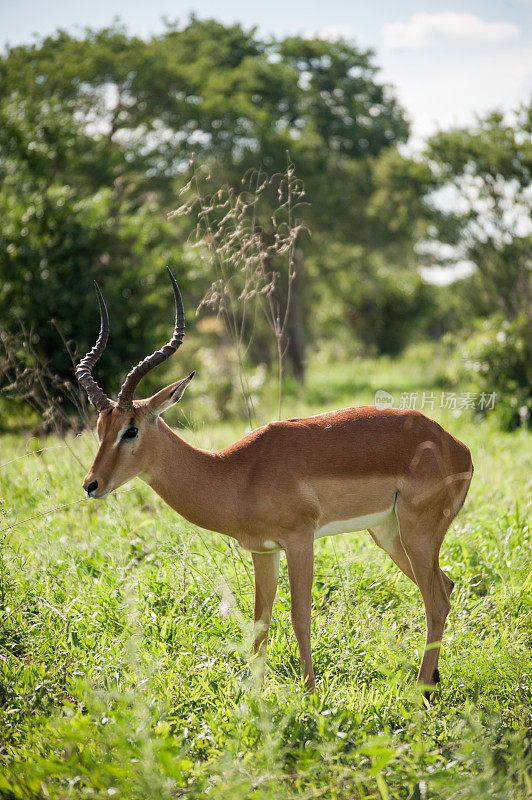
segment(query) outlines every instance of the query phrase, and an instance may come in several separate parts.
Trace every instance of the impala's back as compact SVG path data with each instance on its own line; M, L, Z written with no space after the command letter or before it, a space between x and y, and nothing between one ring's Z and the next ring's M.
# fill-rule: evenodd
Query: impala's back
M398 492L418 493L421 499L444 491L462 495L472 476L472 463L469 448L419 411L388 409L382 411L368 405L320 414L312 417L276 422L252 432L234 445L217 453L229 464L233 465L236 480L245 474L241 497L243 509L248 506L273 523L278 516L289 517L283 524L295 524L295 519L313 520L318 527L337 520L351 520L393 510ZM365 523L360 529L370 527Z

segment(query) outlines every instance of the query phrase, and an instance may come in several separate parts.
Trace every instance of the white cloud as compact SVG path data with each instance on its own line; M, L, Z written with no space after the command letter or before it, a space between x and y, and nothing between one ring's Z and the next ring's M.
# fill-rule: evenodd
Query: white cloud
M413 122L414 142L410 141L410 146L419 144L421 140L438 130L454 126L466 126L474 123L476 114L482 115L494 109L509 113L529 98L532 91L532 64L529 47L513 48L497 54L497 59L487 54L474 57L470 54L459 59L447 60L439 64L435 62L423 69L411 68L406 70L395 63L396 57L384 72L384 78L395 84L400 102L405 106Z
M489 22L472 13L463 13L447 11L437 13L415 12L406 23L398 22L390 23L384 26L381 32L384 45L391 48L414 48L428 45L439 39L443 39L487 41L501 41L516 38L522 33L517 25L503 21Z

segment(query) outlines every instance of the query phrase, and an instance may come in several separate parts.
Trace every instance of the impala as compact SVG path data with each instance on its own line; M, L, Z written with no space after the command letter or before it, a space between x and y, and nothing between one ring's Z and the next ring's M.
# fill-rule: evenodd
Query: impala
M464 502L474 472L469 448L420 412L362 406L323 413L312 417L273 422L250 433L231 446L213 452L185 443L160 416L181 398L195 372L167 386L148 399L134 400L134 391L142 376L177 350L184 336L184 311L179 289L169 269L175 297L176 317L173 337L165 346L140 362L127 376L115 402L109 398L92 378L91 370L105 348L109 331L108 312L97 285L101 324L98 342L76 367L76 376L99 413L97 424L99 450L82 486L89 497L101 499L135 476L143 478L165 502L194 525L230 536L252 555L255 579L254 652L264 655L279 573L280 551L286 554L291 596L291 615L307 689L315 686L311 652L311 596L314 540L321 537L367 529L376 543L419 588L425 607L427 636L418 676L428 698L439 679L438 665L440 645L454 583L439 567L439 551L446 532Z

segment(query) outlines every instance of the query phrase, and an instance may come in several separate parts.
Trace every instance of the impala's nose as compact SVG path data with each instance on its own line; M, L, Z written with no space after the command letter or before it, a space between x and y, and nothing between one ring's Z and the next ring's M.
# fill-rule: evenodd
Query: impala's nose
M95 480L91 482L85 487L85 490L88 496L92 496L92 493L96 490L98 486L98 482Z

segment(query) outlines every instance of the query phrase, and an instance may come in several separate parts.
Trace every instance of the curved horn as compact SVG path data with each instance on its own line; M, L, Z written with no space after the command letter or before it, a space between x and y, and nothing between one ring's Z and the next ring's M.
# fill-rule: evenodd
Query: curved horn
M175 326L173 335L171 340L159 350L157 350L137 364L127 376L118 395L117 405L120 410L128 410L132 407L134 391L139 382L151 369L164 361L177 350L182 343L185 329L185 318L182 300L178 285L170 269L167 267L172 284L175 298L176 308Z
M85 389L91 402L99 412L113 405L110 400L92 377L91 372L93 367L100 357L104 350L109 336L109 321L108 314L104 299L95 280L95 286L99 303L101 320L100 332L96 343L90 352L89 351L76 367L75 372L78 381Z

